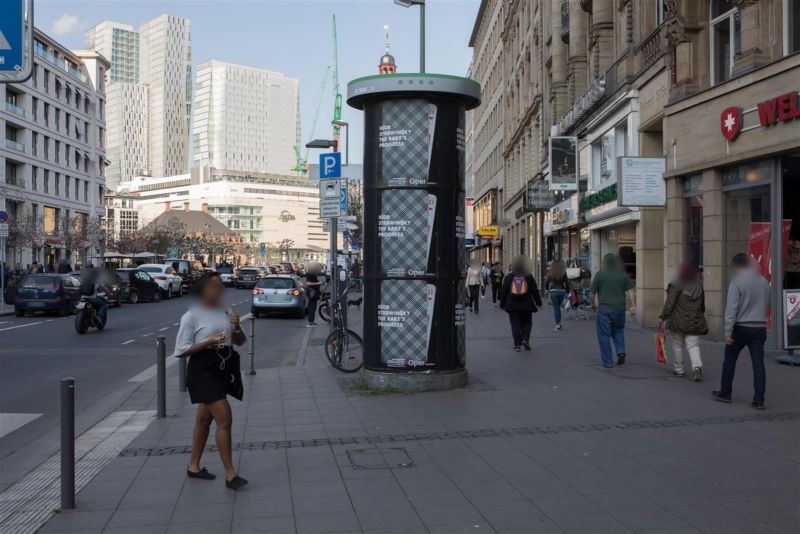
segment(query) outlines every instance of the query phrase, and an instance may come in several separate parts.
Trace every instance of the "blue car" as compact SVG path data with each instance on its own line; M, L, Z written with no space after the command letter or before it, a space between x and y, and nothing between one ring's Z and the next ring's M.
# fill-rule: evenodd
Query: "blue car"
M66 316L73 312L80 299L80 280L69 274L33 274L25 277L17 288L14 305L16 317L22 317L27 313L40 312L55 312L62 316Z

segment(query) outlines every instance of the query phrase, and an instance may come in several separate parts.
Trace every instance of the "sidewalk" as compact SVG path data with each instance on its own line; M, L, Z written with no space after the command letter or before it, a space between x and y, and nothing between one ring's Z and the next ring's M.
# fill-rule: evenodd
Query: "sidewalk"
M545 533L556 532L799 532L800 429L798 422L798 369L767 361L767 411L755 412L749 406L752 378L747 355L740 362L731 406L711 401L710 391L717 388L722 356L721 344L703 344L706 380L698 384L670 375L670 370L655 362L651 331L628 330L628 364L608 371L601 366L591 321L566 321L563 332L554 332L550 307L534 317L533 352L512 352L506 315L484 299L480 315L468 314L468 352L469 386L461 390L411 395L369 393L352 388L354 379L329 367L322 353L324 325L310 331L305 357L285 368L258 370L256 377L245 376L245 402L233 401L235 462L250 484L238 493L225 489L218 455L210 445L202 463L220 477L212 483L185 478L194 412L186 397L169 384L168 418L155 421L77 495L77 511L57 513L41 531L95 532L241 532L311 533L315 532L450 533L477 532ZM126 409L154 409L153 398L141 396L139 403ZM258 351L280 346L280 340L272 340Z

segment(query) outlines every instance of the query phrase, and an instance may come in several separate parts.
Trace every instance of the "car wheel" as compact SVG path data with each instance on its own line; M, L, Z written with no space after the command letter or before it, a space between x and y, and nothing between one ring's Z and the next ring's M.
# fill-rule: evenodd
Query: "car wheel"
M161 300L161 292L159 287L153 294L153 296L151 300L153 302L160 302Z
M19 309L15 309L15 316L18 317L24 317L25 315L25 310Z
M128 298L128 302L131 304L137 304L139 300L138 292L132 291L131 291Z
M173 289L171 284L169 284L167 289L165 293L164 292L164 297L169 300L170 299L172 298L173 293Z

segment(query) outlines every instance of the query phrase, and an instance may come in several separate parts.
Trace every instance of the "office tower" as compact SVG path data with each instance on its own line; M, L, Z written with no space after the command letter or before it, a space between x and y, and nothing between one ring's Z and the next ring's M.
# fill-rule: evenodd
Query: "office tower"
M224 169L285 174L296 164L294 149L298 120L298 103L299 81L276 72L211 60L198 65L193 129L194 147L194 159L196 163Z
M108 83L139 83L140 53L139 33L134 30L132 26L111 21L105 21L87 30L85 34L87 49L96 51L110 61L112 66L108 73Z

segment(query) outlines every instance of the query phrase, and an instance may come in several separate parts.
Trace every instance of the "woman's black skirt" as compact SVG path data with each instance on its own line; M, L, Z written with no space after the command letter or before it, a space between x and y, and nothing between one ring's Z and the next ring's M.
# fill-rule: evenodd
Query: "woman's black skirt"
M243 385L240 370L240 357L238 353L228 346L217 349L206 349L190 356L187 368L187 386L192 404L202 403L209 404L225 398L230 395L241 401L243 397Z

